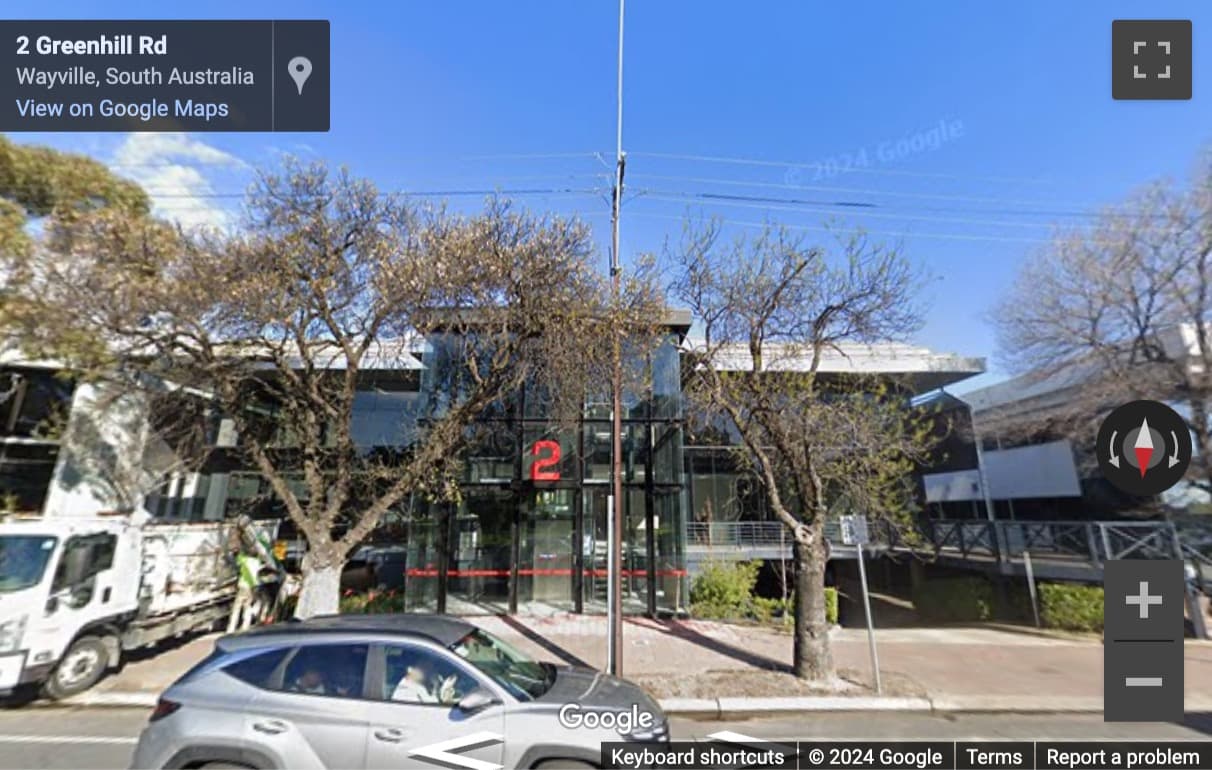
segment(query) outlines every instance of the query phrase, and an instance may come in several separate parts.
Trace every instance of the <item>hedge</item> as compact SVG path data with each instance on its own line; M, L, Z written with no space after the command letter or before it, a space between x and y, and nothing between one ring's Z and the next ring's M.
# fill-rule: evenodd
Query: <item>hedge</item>
M1041 625L1048 628L1076 631L1102 631L1104 620L1104 592L1102 586L1060 583L1040 583L1037 587Z
M690 590L690 601L693 613L699 617L716 618L742 617L750 613L754 590L762 561L710 563L694 578Z
M690 589L691 614L697 618L729 620L755 620L762 623L769 623L779 619L789 624L793 615L793 599L755 597L753 593L762 561L708 564L695 578ZM838 619L838 597L836 588L826 587L824 593L827 623L836 624Z
M1005 607L996 607L994 585L984 577L965 577L934 580L923 583L912 595L915 607L922 619L938 622L982 622L997 618L1019 622L1031 622L1030 598L1026 586L1019 581L1009 582ZM1082 584L1038 582L1037 593L1041 626L1052 629L1075 631L1101 631L1103 627L1103 587Z

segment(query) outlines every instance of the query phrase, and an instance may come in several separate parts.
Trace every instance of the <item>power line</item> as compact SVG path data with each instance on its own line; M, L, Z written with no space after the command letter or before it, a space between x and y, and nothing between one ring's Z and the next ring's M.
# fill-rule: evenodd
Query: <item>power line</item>
M606 191L601 188L483 188L479 189L461 189L414 191L401 190L393 191L381 191L377 194L381 197L455 197L466 196L568 194L578 195L593 194L601 194ZM194 193L157 193L153 191L146 191L149 196L155 198L197 198L201 199L246 198L248 193L201 191Z
M150 161L108 161L97 158L97 161L111 168L153 168L183 165L242 167L251 169L256 167L255 163L234 156L230 158L202 157L172 160L170 151L166 151L169 159ZM599 153L589 151L583 152L548 153L508 153L446 158L457 162L475 162L497 160L587 159L596 159ZM427 160L433 156L425 156Z
M591 151L586 152L538 153L515 153L493 154L473 156L465 156L458 159L461 161L508 160L529 160L585 158L596 159L600 153Z
M1055 205L1071 206L1081 208L1092 208L1099 204L1090 204L1036 200L1012 199L966 195L892 191L858 187L845 187L822 185L796 185L792 184L715 178L676 176L641 173L632 175L635 178L703 184L796 190L853 194L864 194L890 197L1000 204L1040 206ZM1023 211L1024 214L1051 216L1066 215L1066 212L1046 211ZM1075 216L1089 216L1091 212L1070 212Z
M664 159L740 165L791 168L811 168L821 164L814 162L792 161L777 161L738 157L698 155L639 151L630 154L638 156ZM856 167L846 168L846 172L851 172L925 178L982 181L1004 183L1053 184L1047 180L993 176L958 175L927 172L917 172L894 169L879 169Z
M739 196L724 198L707 194L700 195L656 192L658 193L645 195L643 199L673 202L687 201L725 207L753 208L766 210L789 211L808 213L837 213L825 208L814 208L798 205L807 202L788 199L785 205L769 202L774 199L760 199L747 200ZM959 224L1030 228L1045 228L1054 227L1058 223L1046 222L1024 222L1001 220L974 219L961 217L941 217L873 211L865 209L861 211L861 216L882 219L902 220Z
M840 232L859 233L889 237L908 238L932 238L946 240L985 241L1015 243L1048 244L1052 240L1041 238L975 235L971 234L903 231L883 231L860 228L831 228L820 226L777 224L775 226L784 227L790 230L818 232L835 234ZM628 216L684 222L686 218L673 215L666 215L644 212L632 212ZM770 227L772 223L734 220L728 218L723 224L736 226L760 228Z

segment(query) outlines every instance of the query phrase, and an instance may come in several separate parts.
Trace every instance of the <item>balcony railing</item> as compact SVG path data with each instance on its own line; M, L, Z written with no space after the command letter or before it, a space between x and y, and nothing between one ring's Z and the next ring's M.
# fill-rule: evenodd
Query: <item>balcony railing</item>
M750 548L791 547L792 535L781 522L730 521L726 522L692 522L687 524L687 545L737 548ZM885 544L896 539L890 537L891 529L881 522L871 522L868 535L873 543ZM841 525L837 520L829 520L825 526L826 539L834 546L842 546Z
M728 522L692 522L687 524L687 545L741 548L790 546L790 538L785 526L779 522L732 521Z
M955 551L963 558L996 557L999 553L1004 558L1018 558L1028 551L1034 556L1049 556L1087 561L1098 564L1112 559L1133 558L1178 558L1184 551L1176 529L1172 523L1161 521L1020 521L931 520L923 525L923 535L936 554Z
M1161 521L1042 521L929 520L921 524L919 540L911 545L900 538L895 528L881 522L873 522L868 526L871 545L931 552L938 556L957 556L967 560L1020 559L1028 550L1033 557L1088 562L1097 565L1112 559L1134 558L1145 559L1199 557L1183 544L1173 523ZM687 545L738 549L791 548L791 535L781 522L732 521L728 522L692 522L687 524ZM840 522L832 520L826 524L826 537L835 548L842 545Z

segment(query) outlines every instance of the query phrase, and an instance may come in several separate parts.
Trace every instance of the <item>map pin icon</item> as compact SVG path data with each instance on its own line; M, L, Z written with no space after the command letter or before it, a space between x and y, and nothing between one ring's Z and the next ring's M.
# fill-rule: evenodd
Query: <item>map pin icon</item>
M312 71L312 65L309 59L300 55L291 59L288 63L288 70L297 87L300 96L304 86Z

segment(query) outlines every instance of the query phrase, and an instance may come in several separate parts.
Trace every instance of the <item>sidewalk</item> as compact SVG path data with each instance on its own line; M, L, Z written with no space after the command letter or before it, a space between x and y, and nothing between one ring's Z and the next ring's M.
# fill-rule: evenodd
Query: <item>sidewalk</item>
M625 674L654 692L668 711L705 715L776 711L873 709L958 711L1099 712L1102 708L1102 644L1097 638L1055 636L1024 629L997 627L902 628L876 631L885 696L878 699L870 689L870 661L865 630L838 627L831 636L835 667L846 682L823 692L789 676L792 641L788 634L769 629L704 621L628 618L624 631L623 667ZM539 659L600 668L605 664L606 622L602 616L561 615L550 617L476 616L467 619ZM156 694L211 651L215 636L205 636L127 664L123 670L72 702L82 705L140 705L153 703ZM1188 640L1184 651L1187 711L1212 711L1212 643Z

